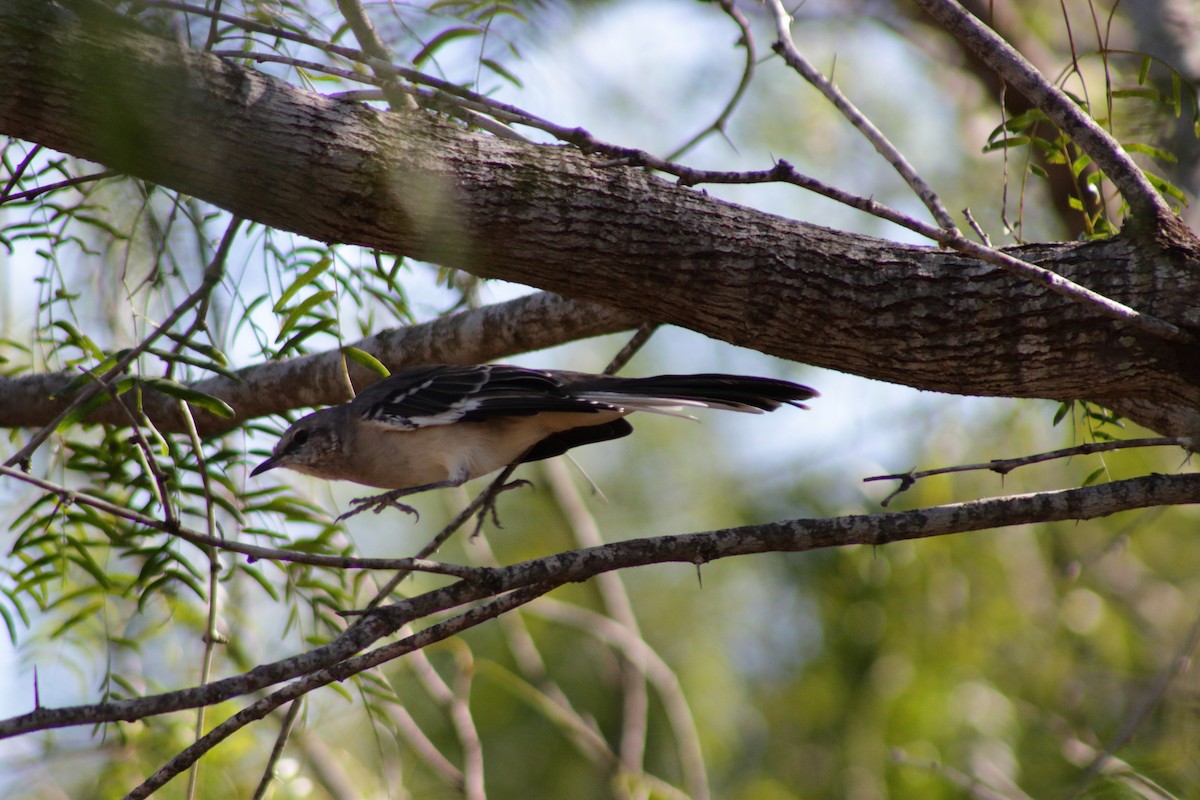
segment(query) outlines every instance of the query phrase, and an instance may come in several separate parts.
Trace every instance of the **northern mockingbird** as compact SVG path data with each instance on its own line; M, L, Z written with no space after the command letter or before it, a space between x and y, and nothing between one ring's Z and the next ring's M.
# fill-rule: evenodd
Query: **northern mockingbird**
M784 404L807 408L801 402L819 394L806 386L776 379L715 374L679 375L633 378L496 365L466 366L438 365L403 369L367 388L350 402L309 413L285 431L269 457L250 472L253 477L280 466L320 478L345 480L390 490L386 500L431 489L456 486L505 467L559 455L576 446L619 438L633 432L625 416L637 410L685 417L688 409L703 407L757 413L772 411Z

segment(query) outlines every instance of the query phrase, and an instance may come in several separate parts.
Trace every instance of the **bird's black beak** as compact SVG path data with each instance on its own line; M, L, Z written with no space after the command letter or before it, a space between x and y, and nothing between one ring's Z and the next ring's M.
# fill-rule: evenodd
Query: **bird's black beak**
M250 473L251 477L257 476L280 465L280 459L278 456L272 455L253 469Z

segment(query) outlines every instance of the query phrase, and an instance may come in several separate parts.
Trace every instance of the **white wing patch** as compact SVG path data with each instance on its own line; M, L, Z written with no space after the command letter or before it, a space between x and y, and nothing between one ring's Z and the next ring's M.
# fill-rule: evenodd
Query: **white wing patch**
M714 408L759 414L764 413L762 409L741 403L641 396L616 392L587 392L577 395L586 399L619 407L631 411L639 411L695 420L698 418L686 413L686 409L705 408Z

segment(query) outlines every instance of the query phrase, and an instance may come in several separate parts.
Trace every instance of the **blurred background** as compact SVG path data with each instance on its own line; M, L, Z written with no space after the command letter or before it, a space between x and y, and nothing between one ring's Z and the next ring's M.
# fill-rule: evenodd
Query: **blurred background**
M703 567L654 566L559 590L524 610L306 700L268 797L453 798L465 762L481 757L488 797L942 798L1193 797L1199 776L1195 675L1185 669L1200 628L1200 552L1192 509L1140 510L1088 523L1031 526L891 545L729 559ZM676 329L660 330L624 373L725 371L798 380L822 391L810 409L759 416L705 413L700 421L636 417L634 437L578 450L576 458L522 469L535 486L500 497L500 528L452 539L438 558L463 563L510 563L592 543L810 517L877 513L894 484L865 477L1018 456L1098 440L1149 435L1093 406L935 395L781 361ZM738 28L717 3L620 0L587 3L367 5L397 60L611 142L669 155L712 124L735 94L747 59ZM211 606L206 554L78 513L58 514L53 497L8 480L0 484L7 567L0 604L9 635L0 636L0 716L30 711L35 683L45 707L183 688L199 681ZM996 244L1101 235L1120 212L1103 195L1056 181L1053 160L1019 149L984 152L997 127L1020 114L951 40L901 3L809 1L795 10L795 42L900 148L951 209L968 208ZM192 287L229 219L217 209L135 181L113 179L0 207L0 353L9 372L69 368L133 341ZM211 310L210 339L232 367L333 347L381 329L531 291L249 225L239 238ZM1122 3L1117 8L1018 1L995 9L996 26L1049 76L1100 108L1112 87L1158 87L1115 100L1110 123L1128 141L1148 141L1177 157L1154 165L1184 197L1192 197L1191 17L1167 3ZM280 484L245 477L287 421L278 419L195 448L182 438L162 446L183 504L204 500L202 473L220 471L227 503L221 532L266 544L385 557L411 554L481 486L417 497L420 522L398 512L330 524L360 491L284 475ZM756 171L784 157L801 172L924 218L921 203L835 110L770 53L771 22L759 5L741 4L756 45L754 75L727 125L678 156L692 167ZM326 641L343 625L335 613L370 598L371 577L221 559L214 625L229 642L215 649L213 675L220 678ZM0 743L0 795L16 798L119 797L193 740L194 713L99 730L62 730ZM888 507L904 509L1192 468L1177 450L1158 448L1054 461L999 476L983 470L925 478ZM145 472L130 455L129 433L75 428L58 435L34 467L56 480L150 508ZM795 219L900 241L916 241L908 232L789 186L706 186L709 194ZM243 731L204 758L194 797L251 797L281 722L274 717ZM333 5L235 2L221 10L353 46ZM5 181L28 156L20 192L97 168L10 141L4 149ZM612 336L509 359L523 365L600 371L629 337ZM208 35L207 21L155 2L119 9L194 43ZM294 320L278 303L296 279L329 260L297 298L329 293ZM317 73L267 63L259 67L324 93L357 88ZM1123 744L1099 775L1085 768L1112 741ZM1179 118L1160 107L1173 90L1184 98ZM417 575L401 588L415 594L440 580ZM0 449L6 458L29 436L16 430ZM158 796L186 796L181 777ZM250 47L230 30L221 47ZM209 726L241 705L211 711ZM293 45L258 35L282 53Z

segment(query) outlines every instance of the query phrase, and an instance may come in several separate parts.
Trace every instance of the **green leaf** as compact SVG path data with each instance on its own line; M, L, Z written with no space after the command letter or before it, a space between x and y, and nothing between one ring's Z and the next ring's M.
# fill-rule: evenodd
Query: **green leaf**
M313 335L330 330L336 326L336 321L331 318L324 318L313 324L302 329L279 348L279 353L286 353L297 348L302 341Z
M186 402L223 418L229 419L235 416L234 410L226 403L218 398L191 388L177 382L163 378L146 378L141 380L142 384L175 398Z
M1137 81L1140 86L1145 85L1152 64L1152 60L1150 56L1144 56L1139 69Z
M1184 205L1188 205L1188 199L1184 192L1161 176L1148 171L1143 171L1143 173L1154 188L1160 192L1173 198L1179 201Z
M383 378L389 377L391 373L380 361L370 354L358 348L349 345L342 347L342 352L351 360L368 369Z
M1114 89L1112 92L1112 97L1117 98L1137 98L1148 99L1157 102L1162 101L1163 97L1157 90L1147 87L1139 87L1135 88Z
M517 88L523 88L523 84L520 79L497 62L492 59L486 58L481 58L480 63Z
M18 625L4 604L0 604L0 617L2 617L9 636L10 643L15 646L18 641Z
M491 6L483 10L472 16L473 20L482 24L483 23L491 20L500 15L510 15L522 22L528 22L527 17L515 7L501 4Z
M1031 137L1027 136L1019 135L1017 136L1009 136L999 140L991 142L984 146L982 152L992 152L1009 148L1015 148L1028 145L1031 141Z
M1085 487L1097 482L1106 472L1106 468L1102 467L1095 470L1085 478L1081 485Z
M441 32L428 42L412 60L413 67L419 67L426 61L434 55L438 49L454 39L479 36L483 32L477 27L454 27Z
M1074 403L1064 402L1060 403L1059 407L1054 416L1052 425L1057 426L1070 412Z
M245 563L238 563L235 568L241 573L247 575L257 583L260 587L273 601L278 602L280 597L272 581L265 576L260 569Z
M288 313L275 340L276 344L283 339L301 318L316 306L329 300L336 295L332 290L323 290L315 293L293 308Z
M287 288L272 308L277 313L282 313L291 299L302 289L326 271L333 263L331 258L327 256L320 259Z
M1133 142L1121 144L1126 151L1142 153L1165 163L1177 163L1177 159L1175 155L1167 150L1144 143Z
M61 433L81 422L92 413L109 402L111 398L110 391L101 391L86 402L75 408L61 421L56 430ZM134 384L134 378L126 377L117 382L112 388L112 392L119 396L127 392Z
M58 328L66 333L68 338L68 342L97 359L103 360L106 356L95 343L87 336L82 333L69 322L65 320L55 320L50 326Z

